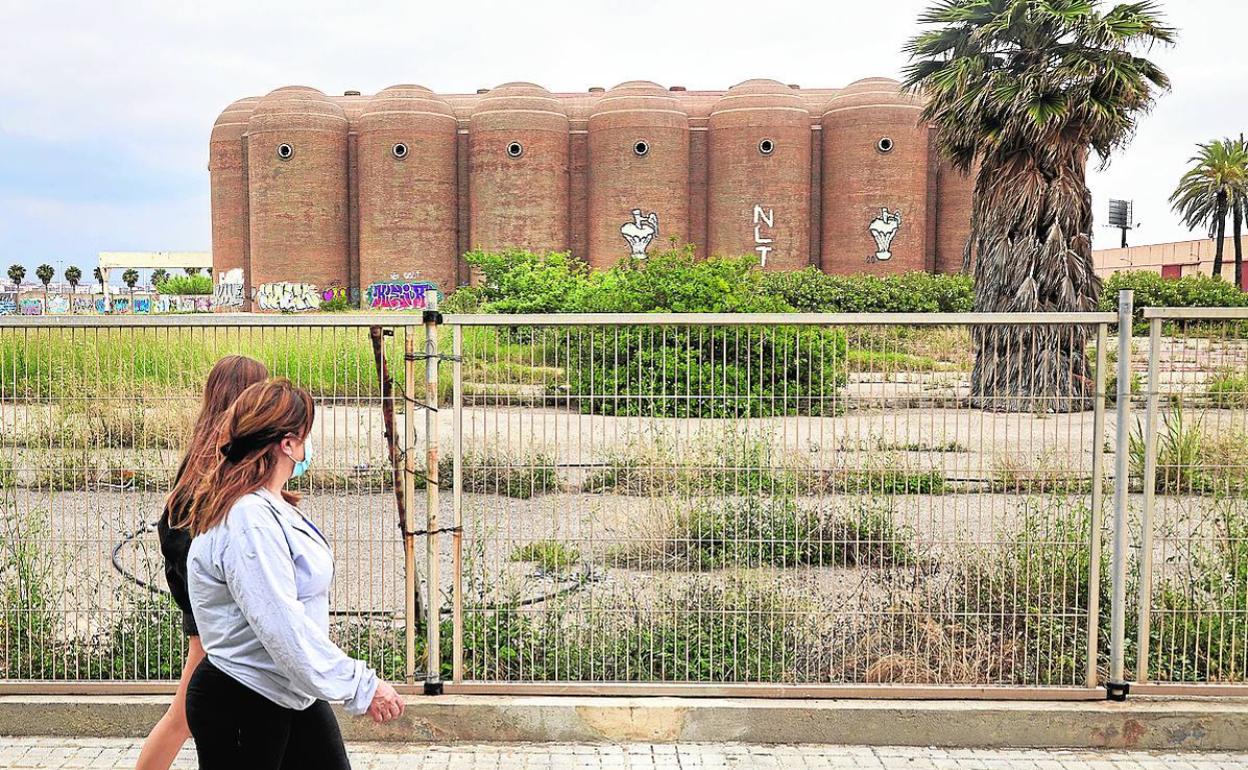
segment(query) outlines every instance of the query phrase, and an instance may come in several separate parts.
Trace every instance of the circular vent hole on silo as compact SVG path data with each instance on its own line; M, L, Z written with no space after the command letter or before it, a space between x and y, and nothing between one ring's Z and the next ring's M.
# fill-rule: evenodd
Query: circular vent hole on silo
M758 147L760 153L764 155L769 155L773 153L775 148L774 140L767 138L760 140Z
M392 153L395 158L401 160L407 157L409 151L407 145L403 143L396 143L392 148Z
M634 143L633 151L638 157L643 157L648 154L650 148L647 142L643 140L640 140Z
M507 145L506 150L507 155L512 158L519 158L523 153L523 148L521 144L513 141Z
M289 160L294 155L294 149L292 145L288 143L280 143L277 148L277 154L280 160Z
M877 150L882 153L888 153L892 151L895 145L893 140L889 137L881 137L877 143Z

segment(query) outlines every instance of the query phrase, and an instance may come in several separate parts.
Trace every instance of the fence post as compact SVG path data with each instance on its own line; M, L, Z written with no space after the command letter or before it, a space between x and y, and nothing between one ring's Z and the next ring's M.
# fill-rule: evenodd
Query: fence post
M1107 699L1118 701L1125 700L1130 689L1124 677L1125 613L1127 568L1130 416L1131 412L1130 365L1133 324L1133 291L1123 289L1119 294L1118 318L1119 336L1116 399L1117 414L1115 460L1112 569L1110 670L1107 685Z
M1144 430L1144 441L1145 461L1142 480L1143 504L1141 519L1139 592L1138 590L1138 645L1136 672L1136 682L1145 682L1149 681L1148 666L1149 644L1151 629L1152 576L1153 570L1153 534L1152 519L1154 511L1157 474L1157 450L1160 387L1158 379L1161 348L1162 318L1152 318L1149 327L1149 361L1148 365L1146 422Z
M405 569L405 681L410 685L415 684L416 652L415 648L418 581L414 547L415 529L412 525L415 506L415 415L416 383L415 329L411 326L404 326L404 417L403 464L404 529L403 533Z
M1107 365L1108 355L1108 325L1100 322L1097 326L1096 348L1097 356L1095 382L1091 503L1088 620L1088 657L1086 675L1086 686L1093 689L1099 685L1098 669L1102 543L1103 538L1105 414L1108 379Z
M426 391L426 474L427 519L426 644L426 679L424 687L425 694L440 694L442 688L440 676L440 592L438 519L439 491L439 430L438 397L439 363L438 336L441 315L435 310L426 310L423 315L425 330Z
M462 385L463 327L457 324L453 327L453 465L452 495L453 501L452 567L453 572L452 601L452 681L458 683L463 681L463 580L462 483L463 425L463 389Z

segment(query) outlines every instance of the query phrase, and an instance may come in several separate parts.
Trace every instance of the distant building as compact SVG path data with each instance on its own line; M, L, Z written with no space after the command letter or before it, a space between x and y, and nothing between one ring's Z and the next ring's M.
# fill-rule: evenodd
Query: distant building
M1129 271L1146 271L1159 273L1165 277L1175 278L1191 275L1212 275L1216 248L1215 240L1206 238L1195 240L1120 248L1097 250L1093 254L1095 273L1104 278L1116 272ZM1222 277L1234 281L1234 243L1232 237L1224 240L1224 248ZM1248 235L1241 238L1244 256L1248 260ZM1244 289L1248 291L1248 270L1245 271Z

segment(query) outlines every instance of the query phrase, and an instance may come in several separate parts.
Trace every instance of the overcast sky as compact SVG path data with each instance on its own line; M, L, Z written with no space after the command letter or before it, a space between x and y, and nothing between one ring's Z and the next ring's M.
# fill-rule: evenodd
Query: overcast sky
M467 92L513 80L530 80L553 90L577 91L639 78L696 89L722 89L748 78L766 77L810 87L836 87L870 75L898 76L904 61L899 48L916 30L915 19L926 0L893 0L889 3L797 0L682 2L563 0L338 3L217 0L210 2L80 2L0 0L0 266L41 264L92 266L101 250L208 250L210 246L207 141L213 119L231 100L289 84L309 85L331 94L354 88L368 94L395 83L419 83L441 92ZM1179 226L1165 201L1198 141L1248 131L1248 4L1242 0L1163 0L1170 21L1182 31L1178 47L1153 51L1174 82L1131 145L1091 179L1097 207L1097 246L1116 245L1117 233L1102 227L1108 197L1134 198L1141 229L1132 235L1134 244L1202 237Z

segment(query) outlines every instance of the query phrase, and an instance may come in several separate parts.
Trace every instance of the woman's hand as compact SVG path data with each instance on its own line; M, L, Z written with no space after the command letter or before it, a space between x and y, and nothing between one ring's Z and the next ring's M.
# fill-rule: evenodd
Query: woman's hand
M390 684L380 680L367 712L377 724L395 720L405 712L405 703L401 697Z

